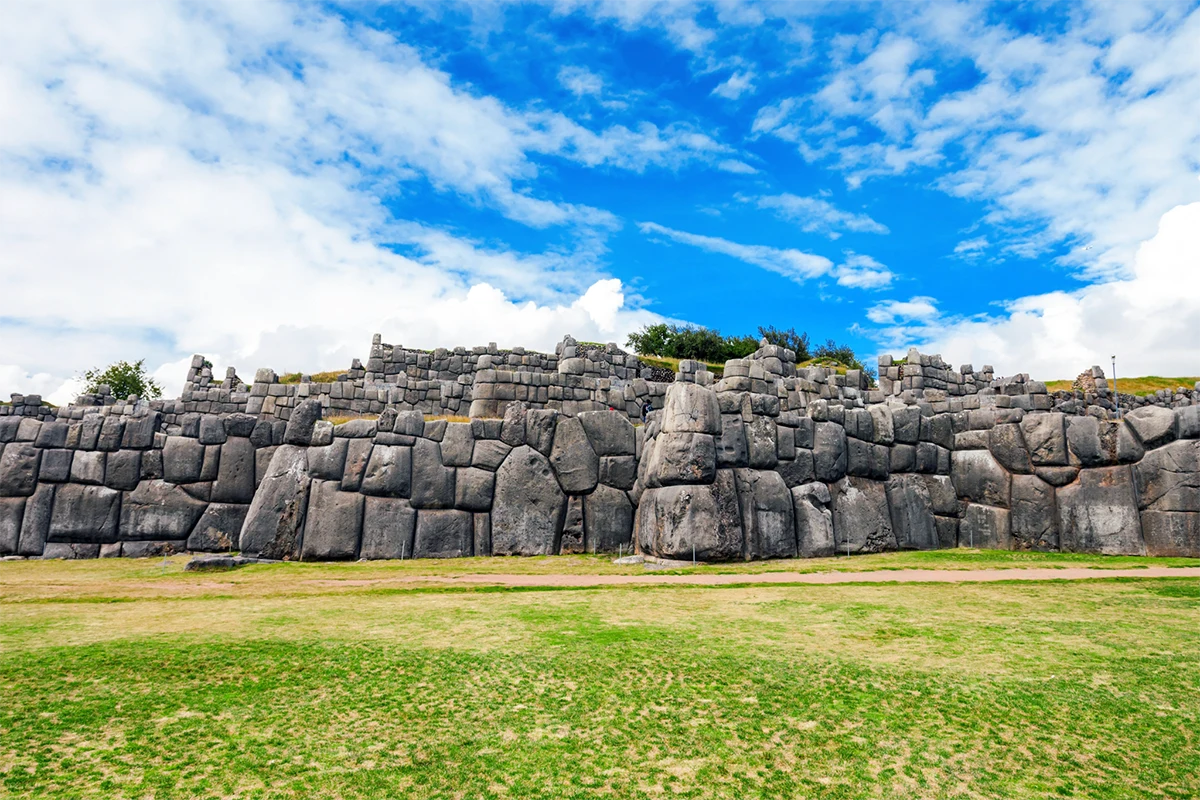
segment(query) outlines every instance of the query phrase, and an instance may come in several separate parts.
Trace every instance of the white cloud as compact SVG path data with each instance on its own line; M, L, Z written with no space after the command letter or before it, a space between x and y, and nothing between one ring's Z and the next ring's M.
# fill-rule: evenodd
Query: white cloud
M944 174L936 185L954 195L990 203L985 221L998 228L1000 249L1031 258L1063 244L1074 248L1064 260L1090 279L1117 277L1128 269L1138 243L1152 236L1159 217L1171 208L1200 198L1194 177L1200 170L1200 116L1186 111L1200 106L1200 11L1184 4L1132 3L1089 5L1072 14L1067 26L1020 32L982 6L937 4L905 6L894 31L875 42L868 36L849 39L823 89L812 99L784 98L759 110L752 131L795 142L805 159L830 161L844 170L851 187L874 175L903 173L920 165L937 166ZM975 86L947 93L930 91L935 70L951 62L957 80L966 64L981 76Z
M604 82L602 78L585 67L577 66L563 66L558 73L558 80L561 85L577 96L600 95L604 88Z
M711 94L720 97L730 100L735 100L747 93L752 93L756 90L753 84L754 72L747 71L745 72L735 72L727 79L712 90Z
M341 368L366 353L373 331L390 341L425 346L503 342L547 349L565 332L592 339L616 339L654 316L627 303L623 288L595 267L603 245L584 229L573 246L532 256L390 217L380 198L407 194L421 181L534 226L557 224L604 229L617 223L610 213L534 194L538 154L624 169L680 165L695 157L716 158L722 146L684 126L587 129L558 114L518 111L455 86L448 75L426 66L412 49L377 31L349 27L317 10L270 3L214 5L202 12L170 3L119 5L23 4L0 29L0 318L6 364L0 364L0 393L40 391L60 399L71 374L120 358L141 359L175 391L183 379L182 359L194 351L249 374L256 366L311 370Z
M1200 351L1197 347L1200 314L1200 202L1174 208L1162 216L1156 235L1138 246L1129 278L1091 285L1072 292L1057 292L1021 298L1008 304L1004 314L963 319L880 312L873 321L898 324L877 334L883 343L899 349L915 343L925 352L940 352L949 359L993 364L1001 375L1027 372L1040 379L1066 379L1093 365L1108 365L1110 356L1116 353L1119 375L1200 375Z
M959 242L954 248L953 253L963 258L974 258L986 251L990 244L987 236L981 236Z
M883 288L892 282L894 274L883 265L870 256L852 253L848 253L844 262L836 267L833 272L838 284L852 288L871 289Z
M839 238L843 231L888 234L888 228L864 213L849 212L838 208L820 197L803 197L785 193L779 195L759 197L756 201L759 208L770 209L779 217L797 223L805 232L820 232L834 239Z
M734 159L727 159L718 162L717 167L719 170L735 174L756 174L760 171L752 166L742 161Z
M882 302L868 310L867 315L868 319L879 324L892 324L898 322L917 320L928 320L934 318L938 315L937 302L934 298L925 296L915 296L906 301L890 300Z
M649 235L658 234L677 242L712 252L722 254L781 275L799 283L825 275L833 268L832 262L825 257L792 249L782 249L759 245L746 245L720 238L693 234L669 228L650 222L643 222L638 224L642 232Z

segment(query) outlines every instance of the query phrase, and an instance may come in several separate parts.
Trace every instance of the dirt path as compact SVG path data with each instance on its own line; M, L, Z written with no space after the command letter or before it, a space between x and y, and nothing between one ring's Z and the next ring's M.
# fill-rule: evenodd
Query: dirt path
M685 585L708 586L739 584L823 584L904 582L909 583L941 583L1019 581L1076 580L1104 578L1152 578L1175 577L1200 578L1200 567L1150 567L1123 569L1062 568L1030 568L951 570L906 569L853 572L725 574L563 575L480 574L457 576L411 576L412 582L452 584L476 584L521 587L590 587L632 585Z

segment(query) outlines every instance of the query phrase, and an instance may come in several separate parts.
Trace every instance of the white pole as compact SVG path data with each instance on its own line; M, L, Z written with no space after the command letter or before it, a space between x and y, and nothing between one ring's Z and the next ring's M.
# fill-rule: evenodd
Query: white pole
M696 560L695 545L693 541L692 548L692 563L694 567L696 564Z
M1117 377L1115 363L1115 355L1111 356L1113 373L1113 392L1116 405L1116 415L1119 420L1121 416L1119 401L1119 394L1117 386Z

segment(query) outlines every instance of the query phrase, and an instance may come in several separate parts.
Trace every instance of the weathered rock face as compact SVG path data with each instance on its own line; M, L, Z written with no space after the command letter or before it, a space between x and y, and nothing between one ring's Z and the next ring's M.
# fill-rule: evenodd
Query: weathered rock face
M451 558L471 555L474 537L472 516L469 512L454 510L420 510L417 516L414 550L417 558Z
M678 382L669 384L662 413L662 431L668 433L702 433L715 435L721 433L721 415L716 393L709 389L693 383Z
M583 426L592 449L599 456L633 456L635 452L635 428L626 415L613 411L582 412L578 417Z
M362 526L364 499L362 494L340 491L338 481L312 481L302 541L301 560L312 561L353 559L357 557Z
M216 480L212 486L211 498L213 502L247 504L253 499L255 488L255 449L248 438L234 437L228 439L221 445L219 464Z
M497 555L548 555L557 553L566 505L566 496L556 479L549 460L535 449L526 445L514 449L496 472L496 483L491 525L492 554Z
M417 513L406 499L378 497L367 497L364 504L363 525L360 553L360 557L366 559L403 559L415 557L413 543Z
M126 496L121 504L120 539L127 541L175 541L187 539L206 508L206 503L194 499L177 486L157 480L139 482L136 489Z
M1057 490L1060 543L1063 549L1070 552L1097 553L1108 555L1144 555L1146 550L1142 534L1131 470L1128 466L1082 470L1078 482Z
M5 445L0 453L0 497L26 497L32 495L37 487L38 473L42 451L29 444L14 442Z
M47 542L71 542L97 544L117 541L118 524L120 519L121 493L106 487L74 484L59 486L55 494Z
M365 495L393 497L408 497L412 489L412 447L377 445L371 449L360 485L360 492Z
M982 549L1011 549L1011 524L1010 513L1008 509L974 503L969 503L959 524L958 537L958 546Z
M818 422L815 428L813 453L815 478L820 481L831 483L841 480L846 475L847 461L847 438L844 428L831 422Z
M791 488L793 502L797 544L797 556L806 558L827 557L835 555L835 543L831 508L832 498L826 483L813 482Z
M9 555L17 552L20 541L21 527L25 512L26 498L0 498L0 555Z
M745 556L752 559L795 558L797 553L797 541L792 496L783 479L778 473L764 470L738 469L734 471L741 509Z
M631 551L634 511L633 506L625 492L602 484L583 498L585 537L585 551L592 553L611 553L619 550Z
M1156 511L1185 512L1200 512L1200 440L1179 440L1150 452L1133 468L1140 508Z
M1150 556L1177 557L1194 557L1200 550L1200 513L1169 511L1146 511L1141 516L1146 552Z
M283 436L283 444L299 446L308 446L311 442L315 423L321 419L322 413L320 402L316 400L308 400L298 404L293 410L288 420Z
M253 500L239 538L239 549L245 553L260 555L265 558L294 559L299 557L311 479L307 467L307 449L293 445L282 445L275 451L265 476Z
M974 503L1007 508L1010 501L1011 479L1008 473L987 450L957 451L952 456L951 477L958 495Z
M833 503L833 523L836 549L838 553L871 553L897 549L897 542L892 526L884 485L870 479L855 477L847 477L830 486Z
M208 505L186 540L186 550L205 552L228 552L237 548L240 533L249 509L248 505L213 503Z
M1054 488L1037 476L1019 475L1013 478L1011 493L1011 531L1013 548L1020 550L1055 551L1059 549L1057 505Z
M929 484L919 474L893 475L886 483L886 495L898 549L905 550L930 550L939 548L939 539Z
M593 448L581 420L577 418L564 418L558 422L550 457L555 473L564 492L572 494L583 494L591 491L597 485L599 465L597 453Z
M694 551L697 560L720 561L741 558L743 553L743 537L736 485L732 470L718 470L713 483L704 485L680 485L647 490L643 495L638 509L636 537L642 552L669 559L691 559Z
M1136 409L1125 416L1125 421L1133 430L1141 444L1147 449L1162 447L1176 438L1176 414L1170 409L1153 406Z
M656 487L683 484L712 483L716 472L716 452L713 436L701 433L682 432L678 433L661 433L654 441L654 446L649 457L646 474L647 487Z
M1019 424L1033 464L1039 466L1065 466L1068 462L1065 421L1064 415L1056 412L1027 414Z

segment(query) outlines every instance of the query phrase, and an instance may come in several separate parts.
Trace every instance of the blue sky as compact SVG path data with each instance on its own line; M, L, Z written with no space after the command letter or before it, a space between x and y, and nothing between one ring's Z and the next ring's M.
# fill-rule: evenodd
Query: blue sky
M242 371L340 368L366 353L371 332L416 347L496 342L548 350L562 334L621 342L630 330L666 318L742 334L770 324L850 343L866 357L915 345L958 363L992 363L1002 373L1066 378L1116 352L1133 373L1200 374L1200 13L1195 2L1053 3L727 3L639 2L318 4L256 3L14 3L0 32L0 249L0 393L37 390L66 400L76 372L118 358L143 358L175 389L194 351Z

